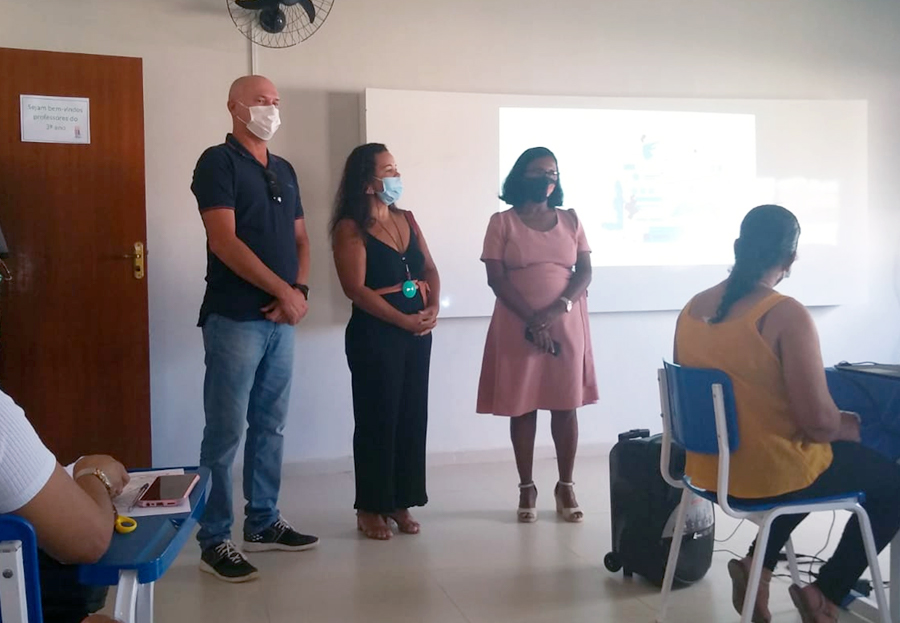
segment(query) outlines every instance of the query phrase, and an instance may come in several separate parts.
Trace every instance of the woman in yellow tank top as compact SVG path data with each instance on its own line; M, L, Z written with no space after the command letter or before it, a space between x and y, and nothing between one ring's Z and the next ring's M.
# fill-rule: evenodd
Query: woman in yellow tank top
M883 550L900 527L900 467L876 452L859 444L859 415L838 410L829 393L816 330L810 314L798 301L777 293L773 288L788 275L795 260L800 227L795 215L780 206L766 205L752 209L743 220L735 248L735 264L727 280L695 296L679 315L675 339L675 360L686 366L719 369L730 375L734 388L742 446L731 456L730 494L755 501L791 501L822 497L850 491L863 491L877 547ZM817 581L804 588L792 585L789 592L805 623L837 622L839 605L866 568L867 561L856 517L849 521L833 557L821 568ZM767 623L772 619L768 609L769 582L782 548L804 515L791 515L774 520L766 549L763 575L752 622ZM697 486L715 490L717 471L716 457L688 454L686 471ZM747 557L729 562L735 608L740 612L749 575L753 546Z

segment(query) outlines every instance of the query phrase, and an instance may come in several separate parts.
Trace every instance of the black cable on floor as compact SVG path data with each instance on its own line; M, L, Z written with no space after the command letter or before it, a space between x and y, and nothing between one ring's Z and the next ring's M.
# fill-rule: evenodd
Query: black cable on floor
M818 557L829 547L831 537L834 526L836 522L836 511L832 511L832 520L826 539L825 545L814 555L813 560L822 560ZM812 565L815 563L811 561L809 565L809 574L812 575Z
M721 540L717 539L714 541L717 543L724 543L728 541L735 536L737 532L747 519L742 519L730 535L726 538Z

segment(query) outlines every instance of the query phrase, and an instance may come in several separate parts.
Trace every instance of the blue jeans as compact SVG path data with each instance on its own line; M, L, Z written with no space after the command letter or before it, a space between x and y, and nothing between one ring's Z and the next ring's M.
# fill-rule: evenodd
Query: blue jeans
M255 534L272 525L278 518L277 502L280 486L283 449L283 432L288 408L293 366L294 332L293 327L264 320L239 322L211 313L202 327L205 350L204 406L206 421L201 448L200 465L211 469L212 488L197 537L203 550L230 538L233 519L232 489L232 465L247 422L243 472L243 493L246 500L244 534Z

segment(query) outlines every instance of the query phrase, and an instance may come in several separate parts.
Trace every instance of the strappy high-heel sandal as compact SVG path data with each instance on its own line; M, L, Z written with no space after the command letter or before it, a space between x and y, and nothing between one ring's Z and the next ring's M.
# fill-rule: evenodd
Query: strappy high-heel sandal
M383 516L387 523L388 520L393 521L397 526L399 531L405 534L414 535L419 534L422 526L413 518L407 509Z
M574 483L558 481L554 491L554 494L556 499L557 513L561 515L566 522L575 523L579 523L583 521L584 517L583 511L578 507L564 507L559 491L561 487L569 487L570 489L574 487Z
M537 521L537 517L536 508L532 507L532 508L519 507L517 510L517 518L520 523L533 523ZM537 494L537 490L533 481L529 483L519 484L518 487L520 491L525 489L532 488L535 490L535 498Z
M392 532L382 516L374 513L363 513L357 512L357 525L358 531L362 532L364 536L370 539L384 541L392 539Z

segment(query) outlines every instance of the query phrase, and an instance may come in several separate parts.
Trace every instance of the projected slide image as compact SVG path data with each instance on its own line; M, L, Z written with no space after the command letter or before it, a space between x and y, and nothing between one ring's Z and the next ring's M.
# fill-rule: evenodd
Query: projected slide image
M727 264L733 260L732 245L750 197L756 195L756 132L754 115L660 111L500 108L501 171L505 174L522 150L535 145L548 146L558 156L566 207L574 208L580 216L593 249L593 264L600 266L637 266Z

